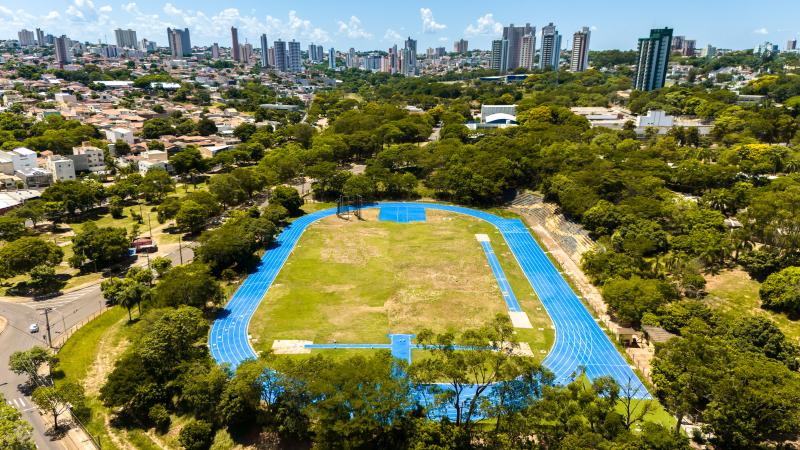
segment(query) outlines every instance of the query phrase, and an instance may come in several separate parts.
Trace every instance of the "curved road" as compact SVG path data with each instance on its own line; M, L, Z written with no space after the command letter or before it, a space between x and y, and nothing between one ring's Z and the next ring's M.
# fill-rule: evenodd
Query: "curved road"
M639 398L652 398L645 387L537 243L523 223L517 219L505 219L489 213L459 206L431 203L386 202L367 206L400 208L411 206L457 213L481 219L495 226L500 232L549 315L555 328L555 343L542 363L555 374L557 383L568 383L583 367L589 379L611 375L622 387L630 382L635 391L638 386ZM235 293L212 326L209 342L212 355L218 363L229 363L234 370L239 363L257 356L249 341L248 326L251 317L307 227L316 221L335 214L337 208L330 208L302 216L286 227L278 237L274 246L265 253L256 272L250 275Z

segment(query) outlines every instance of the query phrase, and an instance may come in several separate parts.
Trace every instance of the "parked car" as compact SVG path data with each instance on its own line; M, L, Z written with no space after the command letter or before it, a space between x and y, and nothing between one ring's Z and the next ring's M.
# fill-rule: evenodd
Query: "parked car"
M39 328L38 324L34 323L30 325L29 328L30 333L35 333L39 332Z

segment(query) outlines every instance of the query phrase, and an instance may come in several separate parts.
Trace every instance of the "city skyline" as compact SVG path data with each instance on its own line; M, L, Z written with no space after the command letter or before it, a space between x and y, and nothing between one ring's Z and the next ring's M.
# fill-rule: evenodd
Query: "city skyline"
M209 46L215 41L226 47L232 27L239 28L239 42L258 45L262 33L283 40L362 50L385 49L411 36L418 40L420 49L443 46L451 49L454 42L462 38L469 40L471 49L490 49L492 40L501 38L504 25L529 23L539 30L549 22L557 23L560 33L569 36L586 25L592 31L592 49L635 49L638 38L650 28L673 27L677 34L691 36L701 46L708 44L721 48L752 48L755 44L768 40L783 47L787 41L800 37L800 26L793 18L800 14L800 3L785 1L772 2L775 8L755 9L741 14L748 4L743 1L693 3L677 0L667 8L645 11L629 1L600 6L588 1L580 1L568 8L556 4L534 5L523 3L488 5L472 1L460 2L458 9L443 1L407 2L386 15L384 5L360 2L296 3L283 8L263 5L249 0L236 2L234 7L226 7L210 2L171 1L112 2L80 0L62 3L54 10L52 4L37 5L17 0L8 0L0 6L0 39L15 39L21 29L33 30L40 28L56 36L64 34L81 41L115 43L115 29L133 29L142 38L157 42L159 46L166 47L164 32L165 28L191 29L193 45ZM783 13L774 14L776 7Z

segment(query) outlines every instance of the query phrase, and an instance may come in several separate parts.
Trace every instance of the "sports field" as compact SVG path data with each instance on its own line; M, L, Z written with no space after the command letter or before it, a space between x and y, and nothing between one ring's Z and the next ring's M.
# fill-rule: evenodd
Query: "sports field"
M439 332L483 325L497 313L507 314L509 309L477 234L487 235L519 306L527 313L533 328L517 330L519 341L529 343L535 357L541 359L550 348L554 337L551 321L496 227L474 217L429 209L424 222L399 223L379 220L377 208L363 211L363 219L344 220L334 215L320 220L308 227L250 321L251 343L258 351L271 349L274 340L305 340L317 343L389 343L389 333L416 333L425 327ZM343 351L313 350L339 354Z

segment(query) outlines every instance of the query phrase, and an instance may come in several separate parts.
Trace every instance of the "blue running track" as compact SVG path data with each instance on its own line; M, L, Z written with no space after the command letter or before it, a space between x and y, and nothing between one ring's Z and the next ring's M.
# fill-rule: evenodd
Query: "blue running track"
M522 308L520 306L506 277L501 265L494 252L490 242L482 241L480 243L486 255L488 262L501 290L504 299L510 312L522 312Z
M379 220L384 221L392 221L401 223L418 222L426 222L426 213L424 207L411 204L406 204L403 206L395 206L382 204L379 213Z
M502 218L489 213L459 206L431 203L390 202L373 205L383 210L396 211L404 208L414 211L430 209L459 213L483 220L495 226L500 232L549 315L555 328L555 343L542 363L555 374L557 383L567 384L583 367L590 380L602 376L612 376L621 386L631 382L633 388L639 387L640 398L648 399L652 397L628 364L590 314L520 220ZM275 244L265 253L255 273L249 276L235 293L212 326L209 339L210 353L219 364L228 363L233 370L243 361L257 356L249 341L248 332L249 320L262 300L305 229L317 220L336 214L336 207L319 211L300 217L285 228L277 238Z

